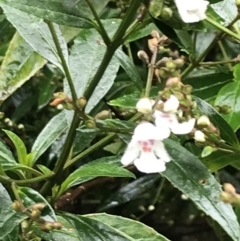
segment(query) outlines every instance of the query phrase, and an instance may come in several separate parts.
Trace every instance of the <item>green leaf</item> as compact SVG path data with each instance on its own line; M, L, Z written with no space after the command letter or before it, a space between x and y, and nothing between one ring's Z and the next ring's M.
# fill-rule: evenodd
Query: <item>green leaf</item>
M193 42L191 36L188 31L189 30L175 30L175 31L183 46L185 51L186 52L191 55L194 54L194 47Z
M52 118L44 128L39 135L33 144L31 152L33 153L32 166L38 158L48 149L51 145L67 128L67 123L64 112L62 112Z
M29 207L37 203L44 203L46 204L45 208L41 211L41 218L42 218L47 221L57 221L56 216L54 211L50 204L47 201L47 200L36 191L31 188L27 187L19 187L18 189L18 193L25 207Z
M10 233L4 237L2 241L19 241L19 226L20 225L14 227L14 229L10 232L12 233Z
M10 150L4 145L2 141L0 141L0 164L3 168L4 170L8 170L12 168L13 167L17 166L18 164L14 158Z
M184 79L183 82L184 84L188 84L192 86L193 88L192 94L202 99L206 100L212 98L217 95L220 89L228 83L232 81L233 76L232 72L228 73L218 73L202 75L204 74L200 73L200 75Z
M93 214L85 215L90 218L98 221L107 225L116 230L118 230L132 238L129 240L138 241L150 241L151 238L151 241L169 241L169 239L168 239L163 236L159 234L153 229L140 222L126 218L120 216L116 216L103 213L99 213L101 214Z
M0 240L7 239L5 240L10 240L6 238L8 238L16 235L17 230L18 232L18 227L21 222L26 218L26 216L20 213L15 212L12 208L11 206L7 208L0 211Z
M90 162L82 166L78 169L73 172L63 183L61 187L61 192L63 192L71 187L75 185L78 185L93 178L102 176L109 177L128 177L135 178L135 175L122 167L120 162L120 158L116 156L111 156L109 157L104 157Z
M217 105L221 106L226 105L230 107L232 109L231 110L229 114L222 114L223 118L227 121L234 131L236 131L240 126L239 117L240 119L240 82L234 82L230 83L226 84L228 85L223 86L221 90L219 92L215 101L215 105Z
M0 211L6 209L10 206L12 202L10 197L7 191L0 182L0 201L1 199Z
M217 150L219 151L214 152L210 155L203 159L203 162L211 172L214 172L219 170L225 167L225 166L232 165L235 163L239 162L240 155L235 153L231 153L222 151Z
M17 151L18 161L20 164L28 166L27 150L24 143L23 142L17 135L12 132L7 130L2 130L6 133L13 143Z
M89 27L89 23L93 26L95 25L91 20L93 17L92 13L87 4L85 0L80 0L76 1L70 0L66 2L61 0L43 0L40 2L36 0L32 0L27 2L24 0L2 0L0 1L10 6L41 18L46 19L59 24L69 26L82 28ZM109 0L91 0L91 3L97 13L100 13L105 7L108 4Z
M8 19L18 31L20 34L33 49L44 58L52 63L61 69L62 69L62 65L59 57L50 31L47 24L43 20L39 18L16 9L7 5L0 3ZM66 61L68 60L68 51L66 43L58 25L54 24L54 26L59 43Z
M219 128L222 139L229 143L238 148L239 146L238 140L235 134L232 129L229 125L221 116L211 105L204 101L199 98L195 97L195 99L198 105L198 107L202 113L203 114L208 116L213 124L217 127Z
M85 217L74 215L68 213L64 213L63 215L62 213L63 218L65 219L71 224L79 239L80 240L91 240L108 241L112 240L121 241L129 241L129 240L133 241L133 239L129 237L122 232L112 228L110 226L106 225L101 222Z
M112 208L128 202L135 199L139 198L139 195L149 190L153 185L160 177L160 175L158 174L153 174L155 175L150 175L144 176L124 186L114 193L109 196L105 201L101 203L99 207L99 211L104 211L110 208Z
M118 61L121 66L125 71L134 84L136 88L140 91L144 88L143 87L141 80L141 77L139 73L136 68L136 67L131 60L122 50L118 49L115 53L113 57L114 58Z
M0 77L0 90L1 88L0 97L0 101L4 101L6 99L28 80L41 68L42 68L47 61L44 59L34 51L18 33L16 33L11 41L3 61L1 66Z
M165 141L167 151L172 158L172 161L168 163L166 171L161 174L168 179L173 185L181 191L188 197L203 211L220 225L230 237L234 240L239 240L240 231L238 222L231 205L223 203L219 198L220 194L222 191L221 186L197 157L175 142L170 140Z
M70 68L73 78L75 87L78 96L84 96L84 91L88 88L90 83L96 72L105 54L106 50L106 46L102 42L101 37L95 29L88 29L81 32L79 36L76 40L71 50L71 54L69 60L70 64ZM95 88L92 95L88 101L86 108L86 112L89 113L99 102L107 93L112 86L118 70L119 68L119 62L113 58L110 62L101 79ZM110 37L114 34L118 27L120 22L119 20L107 20L103 22ZM66 79L65 81L64 92L68 94L70 92Z

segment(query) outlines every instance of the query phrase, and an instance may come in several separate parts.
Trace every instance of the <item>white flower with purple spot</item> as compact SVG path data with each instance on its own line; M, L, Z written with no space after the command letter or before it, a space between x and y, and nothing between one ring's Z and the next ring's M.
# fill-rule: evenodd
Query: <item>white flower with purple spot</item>
M126 166L133 163L139 171L146 173L157 173L165 171L166 167L166 163L170 161L171 159L164 147L162 140L168 138L170 134L170 130L166 129L161 132L159 132L157 128L152 124L147 122L142 122L135 128L134 133L130 142L121 160L122 164Z

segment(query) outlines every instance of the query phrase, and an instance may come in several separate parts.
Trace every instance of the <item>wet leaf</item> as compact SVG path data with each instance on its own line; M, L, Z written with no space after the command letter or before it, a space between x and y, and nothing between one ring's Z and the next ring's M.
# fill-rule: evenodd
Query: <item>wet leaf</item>
M167 167L166 171L161 174L168 179L173 185L181 191L195 203L199 209L203 211L220 225L230 237L234 240L239 240L240 231L238 222L231 205L223 203L219 198L220 194L222 191L221 186L214 177L202 163L198 158L174 141L168 140L165 143L168 152L172 158L171 162L167 163Z

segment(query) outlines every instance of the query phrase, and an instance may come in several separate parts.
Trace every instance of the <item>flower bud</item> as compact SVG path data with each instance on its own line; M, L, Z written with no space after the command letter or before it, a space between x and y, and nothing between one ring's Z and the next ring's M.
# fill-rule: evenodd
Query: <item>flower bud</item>
M224 105L220 107L220 112L223 114L229 114L231 111L231 107L227 105Z
M147 98L142 98L137 102L136 107L137 111L142 113L144 114L148 114L152 112L152 104L153 104L151 99Z
M162 78L167 78L168 76L167 71L165 69L161 68L160 70L159 68L159 76Z
M109 119L111 115L111 112L108 110L104 110L100 112L95 116L95 119L101 119L99 120Z
M199 117L197 121L197 125L204 128L205 127L210 126L211 123L209 119L206 115L203 115Z
M199 142L205 142L206 141L205 136L203 132L199 130L197 130L194 134L194 139Z
M232 195L224 191L225 192L221 192L220 197L221 200L226 203L231 203L233 198L232 199Z
M4 121L7 125L10 121L11 122L12 121L8 118L5 118Z
M41 212L37 209L33 209L31 214L31 218L36 219L37 219L41 216Z
M166 82L166 87L174 87L172 88L180 86L181 84L180 78L176 77L173 77L169 78Z
M158 40L155 38L151 38L153 39L148 39L148 46L151 52L152 51L153 53L154 47L157 47L158 45Z
M187 94L191 94L193 87L190 85L184 85L182 88L183 93Z
M234 186L232 184L228 183L224 183L223 186L223 190L228 193L232 195L236 195L236 190Z
M77 99L76 103L77 107L81 110L86 106L87 102L87 100L83 97L79 97L81 98Z
M18 212L20 212L22 210L22 206L19 201L15 200L12 204L12 209Z
M61 104L59 104L55 107L59 110L63 110L64 108L65 107Z
M148 207L148 211L152 211L155 210L155 206L151 205Z
M87 120L85 123L86 127L90 129L94 129L96 126L96 125L95 121L91 120Z
M167 20L171 18L173 14L172 10L170 8L166 7L164 7L161 13L161 18L165 20Z
M74 110L74 108L73 104L72 104L68 102L63 102L62 104L64 108L64 109L69 110Z
M238 9L240 6L240 0L235 0L235 3Z
M45 208L47 204L45 203L37 203L33 205L32 208L35 209L40 210L40 211L44 209Z
M208 156L212 154L213 151L214 153L215 149L213 147L209 146L205 146L201 154L202 159L203 158Z
M53 222L52 224L53 228L58 230L62 229L63 225L61 223L57 222Z
M178 68L181 68L184 64L184 60L181 58L177 58L179 59L175 59L174 62Z
M4 117L5 113L4 112L0 112L0 119L2 119Z
M158 31L156 30L152 30L151 35L154 39L155 38L159 39L160 37L160 35Z
M145 51L141 50L140 51L139 50L137 54L139 59L147 63L148 65L149 63L149 57Z
M23 230L27 230L29 226L29 224L28 220L25 219L25 221L24 219L21 223L21 227Z
M170 60L166 62L166 68L171 72L175 70L176 69L176 65L173 60Z
M20 124L16 127L19 129L24 129L25 128L23 124Z
M44 231L48 232L54 229L52 222L46 222L44 223L39 225L40 229Z

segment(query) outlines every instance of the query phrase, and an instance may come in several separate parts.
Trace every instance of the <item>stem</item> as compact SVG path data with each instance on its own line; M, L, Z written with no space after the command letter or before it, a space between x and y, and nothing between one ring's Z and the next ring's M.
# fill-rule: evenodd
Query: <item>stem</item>
M181 75L182 78L186 77L197 65L198 67L199 62L201 62L207 55L211 50L217 43L221 38L225 36L226 33L224 32L220 32L220 33L216 35L212 42L210 44L205 50L194 63L192 63L185 69ZM238 15L237 15L228 26L229 29L234 23L238 21L240 16Z
M72 78L69 70L68 65L65 59L59 42L54 26L52 22L48 21L46 21L46 22L51 33L59 56L63 67L63 69L65 73L66 78L68 82L72 96L74 103L75 103L78 98L77 95Z
M120 38L121 40L125 34L126 31L129 26L129 22L130 23L136 18L136 14L137 10L140 6L141 5L141 1L137 0L132 0L130 6L127 11L122 22L121 23L118 29L113 38L113 42L118 42Z
M200 62L199 65L202 66L213 66L221 64L236 63L238 62L234 59L230 60L226 60L213 62L212 61L206 62Z
M54 178L45 183L43 187L41 188L40 193L43 195L47 193L51 188L54 184L56 182L61 178L61 174L60 174L63 170L63 168L67 160L72 146L76 133L76 129L79 125L80 124L80 120L76 112L75 111L73 118L64 146L58 161L56 165L53 170L53 171L55 174Z
M154 46L153 53L150 64L149 65L148 70L148 74L146 87L145 92L145 97L149 97L151 89L153 76L154 74L154 70L157 56L158 50L158 46Z
M165 183L165 179L163 176L162 179L158 188L157 191L156 195L152 203L152 204L154 207L159 199L161 192Z
M225 61L230 61L229 60L229 59L227 55L226 51L221 40L217 42L219 43L218 44L221 51L223 55ZM232 62L228 62L227 65L230 71L234 71L233 70L231 63Z
M91 1L90 0L86 0L87 3L92 12L94 17L98 24L98 26L100 30L99 32L103 39L105 44L108 46L111 44L111 41L101 21L97 13L92 5Z

